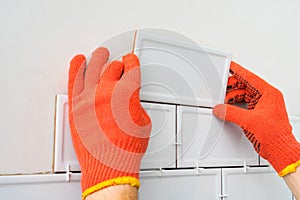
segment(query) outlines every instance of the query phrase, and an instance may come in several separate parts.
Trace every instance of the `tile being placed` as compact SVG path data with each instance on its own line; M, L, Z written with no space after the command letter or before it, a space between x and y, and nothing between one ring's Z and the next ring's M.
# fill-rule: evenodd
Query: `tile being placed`
M266 167L258 167L256 168L249 168L245 171L244 169L222 169L222 188L224 199L229 200L254 200L264 200L268 199L277 200L288 200L292 199L292 195L290 191L284 182L283 179L278 176L277 173L272 170L272 168Z
M179 170L147 171L142 171L140 177L141 183L141 187L139 190L139 199L144 200L164 200L168 199L177 200L187 199L192 200L219 200L221 192L221 169L203 169L195 170Z
M244 135L241 129L237 126L231 123L225 123L213 116L212 109L198 108L194 107L178 106L177 128L178 134L177 140L178 146L177 145L178 167L193 167L197 166L206 167L231 166L258 165L258 156L251 144Z
M176 151L175 140L176 134L175 127L176 127L175 123L176 107L173 105L168 105L148 103L142 103L142 105L151 118L152 124L152 129L148 146L147 150L142 161L141 167L142 169L161 168L170 168L170 167L174 168L176 163Z
M147 33L147 31L138 31L136 39L134 52L139 56L141 67L141 76L142 80L141 97L142 100L177 104L188 105L195 105L207 107L212 107L218 103L224 102L230 61L231 61L231 54L224 52L210 49L199 46L194 43L172 38L172 34L168 38L165 33L163 37L156 34Z

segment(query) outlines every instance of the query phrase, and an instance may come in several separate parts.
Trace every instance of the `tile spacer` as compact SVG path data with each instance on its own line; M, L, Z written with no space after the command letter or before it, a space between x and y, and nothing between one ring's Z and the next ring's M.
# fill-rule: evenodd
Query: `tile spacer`
M244 173L248 173L247 172L249 168L249 165L248 167L245 160L244 159L243 164Z
M161 164L159 170L160 172L159 177L162 177L163 173L163 168L162 170Z
M199 175L201 170L205 169L204 168L200 168L199 166L199 162L197 160L196 165L196 169L195 167L196 171L196 175Z
M173 145L176 146L182 146L183 144L179 142L174 142Z
M72 173L71 171L70 173L70 164L67 164L66 167L66 182L69 182L70 181L70 177Z
M218 196L220 197L218 198L222 199L226 198L230 195L226 194L222 194Z

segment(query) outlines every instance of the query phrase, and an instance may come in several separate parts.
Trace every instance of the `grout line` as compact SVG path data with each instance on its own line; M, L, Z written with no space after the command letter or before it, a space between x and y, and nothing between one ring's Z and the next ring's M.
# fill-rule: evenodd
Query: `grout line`
M66 174L66 171L60 171L59 172L55 172L52 174ZM71 172L73 174L79 174L82 172L80 171L70 171L72 170L68 171Z
M177 119L178 115L177 117L178 106L176 104L175 109L175 145L176 143L175 148L175 158L176 162L175 163L175 167L178 168L178 158L177 160L178 156L178 128Z
M173 167L167 168L145 168L140 170L140 171L157 170L162 170L160 169L167 170L184 170L195 169L195 166L191 167L181 167L171 168ZM244 166L223 166L209 167L205 167L199 166L199 168L206 169L223 169L221 170L226 169L244 169ZM259 166L253 165L255 166L250 166L248 167L263 168L267 168L270 166L266 165Z
M221 178L220 176L221 180L220 179L221 182L220 186L221 188L221 196L225 195L224 194L223 187L223 168L221 168L221 176L220 174ZM221 197L221 200L225 199L222 197Z
M53 174L52 171L47 171L43 172L39 172L25 173L15 173L9 174L11 173L5 174L0 174L0 178L2 176L14 176L29 175L42 175L49 174Z
M185 106L199 108L214 109L211 107L200 106L194 105L185 104L175 103L159 102L157 101L141 100L140 102L145 103L152 103L159 104L168 105Z

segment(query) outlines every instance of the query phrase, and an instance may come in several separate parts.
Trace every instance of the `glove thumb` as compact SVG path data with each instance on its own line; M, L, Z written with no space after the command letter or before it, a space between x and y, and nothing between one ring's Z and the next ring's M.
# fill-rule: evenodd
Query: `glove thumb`
M220 105L216 105L213 110L213 114L220 119L226 121L232 122L240 126L240 127L244 127L244 123L249 117L249 110L244 109L233 105L225 104L218 104Z

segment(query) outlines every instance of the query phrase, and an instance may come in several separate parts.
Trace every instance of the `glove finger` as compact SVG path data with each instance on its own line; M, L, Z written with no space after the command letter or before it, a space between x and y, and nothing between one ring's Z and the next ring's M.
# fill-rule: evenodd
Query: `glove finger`
M232 61L230 65L230 70L233 75L234 76L236 77L238 81L243 83L247 84L247 87L251 87L253 91L254 90L257 90L262 93L267 90L268 86L269 87L271 86L262 79L253 73L247 70L240 65Z
M140 69L140 65L138 57L134 54L129 54L125 56L123 56L124 70L124 78L125 78L130 81L133 82L139 86L137 87L140 87L141 79Z
M113 62L109 64L104 67L104 70L101 76L101 81L116 81L120 79L123 73L124 68L124 64L122 62L118 61L113 61Z
M75 97L81 93L83 89L84 85L83 81L84 77L84 73L86 65L86 59L84 55L77 55L71 60L70 65L69 71L68 88L68 92L69 100L73 99ZM71 102L73 101L68 101Z
M124 74L122 78L123 81L128 82L129 82L132 87L132 91L134 91L131 96L129 106L135 108L132 110L140 110L137 112L142 114L139 116L143 119L140 124L138 125L143 126L147 124L151 124L151 120L150 118L140 103L139 91L141 83L141 80L140 65L138 57L134 54L129 54L125 56L123 56L124 70ZM132 117L135 122L136 120Z
M124 56L123 55L122 61L123 59L124 67L125 65L124 73L126 73L130 70L134 68L139 68L140 65L138 57L134 54L128 54Z
M107 61L109 56L109 52L106 48L102 47L98 47L92 54L92 56L85 73L84 82L85 80L85 86L88 87L89 87L98 83L99 81L100 75L102 68L105 64Z
M226 121L232 122L240 126L241 127L245 127L245 124L247 121L249 113L250 115L249 111L239 107L233 105L223 104L217 104L213 109L213 114L220 119Z
M241 89L237 89L235 90L229 91L226 95L225 99L225 103L229 104L240 103L238 102L243 102L245 101L246 91L247 90Z

